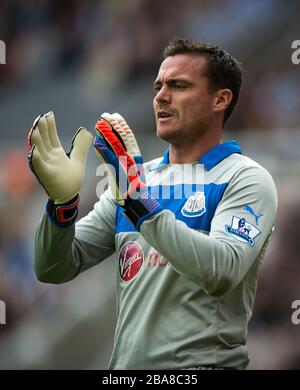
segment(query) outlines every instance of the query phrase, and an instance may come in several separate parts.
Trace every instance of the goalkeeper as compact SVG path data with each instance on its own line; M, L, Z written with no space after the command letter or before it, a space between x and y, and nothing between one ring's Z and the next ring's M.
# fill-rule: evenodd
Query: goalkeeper
M35 240L35 270L39 280L48 283L63 283L71 280L84 271L98 264L116 251L119 266L116 292L118 312L113 351L110 362L110 369L123 369L246 368L249 361L246 343L247 327L253 309L259 270L272 231L277 208L277 192L271 176L263 167L242 154L240 147L236 141L221 142L222 128L237 103L241 82L241 67L236 60L217 46L177 39L168 44L154 85L155 95L153 100L158 137L168 142L169 146L163 157L144 164L133 133L121 115L103 113L96 125L95 150L101 161L108 165L110 186L87 216L75 223L79 204L79 193L84 177L86 158L92 139L92 134L82 128L75 134L70 155L66 155L57 136L54 116L52 112L37 118L29 135L29 165L49 196L46 211L37 229Z

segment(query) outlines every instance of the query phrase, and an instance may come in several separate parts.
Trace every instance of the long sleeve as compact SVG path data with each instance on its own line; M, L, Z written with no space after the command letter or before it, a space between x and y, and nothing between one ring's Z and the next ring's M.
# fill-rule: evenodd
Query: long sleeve
M187 277L199 285L206 293L214 295L221 295L237 286L248 272L255 261L261 258L272 230L277 208L277 192L272 178L266 170L259 166L254 166L240 169L231 180L217 208L211 223L211 228L208 235L204 234L199 231L189 228L186 224L178 220L172 212L166 210L143 222L140 230L145 240L157 250L173 267L177 272Z
M50 283L63 283L71 280L77 276L78 274L95 265L111 255L115 250L115 206L109 191L106 191L95 205L92 211L74 225L67 227L61 227L54 224L45 213L37 229L35 237L35 253L34 257L35 271L38 279L43 282Z

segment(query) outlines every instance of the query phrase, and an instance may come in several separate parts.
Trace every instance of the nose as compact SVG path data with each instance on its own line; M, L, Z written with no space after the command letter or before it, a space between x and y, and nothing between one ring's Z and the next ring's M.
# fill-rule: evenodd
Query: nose
M171 101L171 95L167 85L163 85L157 93L154 99L157 103L170 103Z

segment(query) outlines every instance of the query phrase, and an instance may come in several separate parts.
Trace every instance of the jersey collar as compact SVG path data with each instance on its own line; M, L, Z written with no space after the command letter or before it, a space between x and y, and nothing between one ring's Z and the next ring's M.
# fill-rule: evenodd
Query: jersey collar
M237 141L231 140L224 143L219 144L207 151L204 155L200 157L198 161L203 164L206 170L208 171L215 167L217 164L233 153L237 153L242 154L240 146ZM150 169L152 170L161 169L169 163L169 147L165 152L163 158L156 168Z

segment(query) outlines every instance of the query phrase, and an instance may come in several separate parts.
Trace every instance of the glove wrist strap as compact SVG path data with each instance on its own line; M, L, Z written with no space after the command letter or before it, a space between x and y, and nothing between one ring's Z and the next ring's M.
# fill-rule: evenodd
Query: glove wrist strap
M80 199L79 194L66 203L62 204L55 204L53 200L50 198L46 206L46 211L49 218L53 223L61 227L67 227L75 223L78 213L78 207Z
M155 198L149 194L143 194L143 197L136 199L127 198L125 201L125 209L124 213L137 229L140 230L140 227L143 221L163 210L163 209Z

